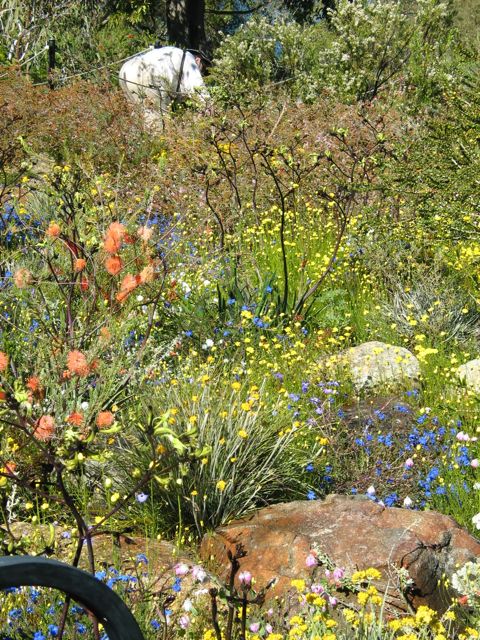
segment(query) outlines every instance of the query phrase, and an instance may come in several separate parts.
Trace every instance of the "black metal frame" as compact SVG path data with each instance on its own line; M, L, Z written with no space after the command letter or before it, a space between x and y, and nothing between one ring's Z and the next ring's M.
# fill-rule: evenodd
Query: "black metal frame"
M92 612L103 626L110 640L145 640L143 635L133 615L118 595L91 574L60 562L40 557L24 556L0 557L0 589L24 586L40 586L54 588L70 596L77 602Z

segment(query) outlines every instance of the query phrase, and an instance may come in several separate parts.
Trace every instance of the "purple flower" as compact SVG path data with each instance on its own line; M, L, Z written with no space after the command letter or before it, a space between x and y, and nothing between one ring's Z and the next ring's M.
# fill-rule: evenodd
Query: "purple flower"
M324 593L324 587L320 584L312 584L310 589L312 593L320 594Z
M238 575L240 584L247 586L251 586L252 577L251 573L248 571L243 571Z
M190 619L188 615L184 614L186 615L182 615L179 620L179 624L182 629L187 629L190 623Z
M333 578L337 581L341 580L344 576L345 574L345 570L342 568L338 567L333 570Z
M142 492L136 495L136 499L138 503L143 503L148 499L149 495Z
M306 557L306 566L309 568L313 567L317 565L317 561L315 556L311 553Z
M249 629L252 633L256 633L259 631L260 627L260 623L259 622L255 622L250 624Z
M176 576L182 577L186 575L189 571L190 569L188 565L184 563L179 563L173 568L175 568L175 572Z
M192 575L195 580L199 582L203 582L206 579L207 575L205 570L201 566L197 565L192 568Z

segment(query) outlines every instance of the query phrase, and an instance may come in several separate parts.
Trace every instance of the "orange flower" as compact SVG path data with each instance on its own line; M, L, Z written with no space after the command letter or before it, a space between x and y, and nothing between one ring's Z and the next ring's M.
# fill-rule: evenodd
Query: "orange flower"
M53 417L49 415L43 415L40 419L36 428L33 434L36 439L43 441L47 441L51 440L54 434L55 430L55 426Z
M80 259L76 259L74 265L74 270L77 272L81 272L86 266L86 260L82 258L78 258Z
M26 381L26 386L29 391L30 402L32 401L32 397L43 398L43 389L40 380L37 376L32 376Z
M121 302L137 287L140 282L140 276L134 276L131 274L127 274L122 281L120 288L120 292L116 296L117 301Z
M125 235L126 234L126 230L125 226L121 223L117 222L112 222L107 230L107 234L111 236L121 240Z
M6 399L6 393L2 390L0 388L0 401L2 401Z
M153 227L142 226L138 228L137 233L138 237L145 243L149 241L153 234Z
M123 267L123 263L120 257L115 255L116 256L111 256L106 259L105 264L106 269L109 274L113 275L117 275L121 271Z
M61 232L61 229L59 225L55 222L50 222L49 226L46 232L46 235L50 237L55 238L59 236Z
M107 253L111 253L112 254L116 253L120 250L121 246L121 241L117 239L112 236L107 234L105 237L104 242L104 249Z
M31 274L28 270L24 268L19 268L15 273L13 278L16 286L19 288L23 288L27 287L30 283L32 278L31 279Z
M11 474L9 475L13 475L15 472L17 466L15 462L11 461L9 461L5 463L5 467L4 468L5 472Z
M84 276L83 276L80 283L80 287L82 291L84 291L88 290L89 286L89 284L88 279Z
M77 350L73 350L68 353L67 358L67 366L70 373L75 374L82 377L88 375L89 371L88 363L84 354Z
M84 418L83 414L79 412L72 412L66 419L67 423L68 423L74 426L81 426L83 422Z
M96 419L96 423L99 429L110 427L113 423L115 419L114 414L109 411L105 411L98 414Z
M41 384L39 378L35 376L31 376L27 381L26 386L29 389L33 392L37 391L41 388Z
M0 372L1 372L5 371L8 365L9 359L8 355L1 351L0 352Z
M145 283L150 282L153 280L154 276L154 269L152 265L147 265L140 273L140 280L142 284Z
M111 223L105 235L104 242L104 248L107 253L117 253L120 249L122 240L126 234L126 230L123 224L116 222Z
M103 326L100 330L100 334L102 338L102 339L107 341L111 338L111 334L108 328L108 327Z

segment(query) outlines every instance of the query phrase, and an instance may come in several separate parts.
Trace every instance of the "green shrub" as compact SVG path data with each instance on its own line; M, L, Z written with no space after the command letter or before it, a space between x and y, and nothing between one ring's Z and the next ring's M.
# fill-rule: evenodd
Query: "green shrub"
M155 415L163 414L167 424L175 431L193 428L197 431L198 459L195 463L181 464L181 454L165 441L164 456L171 461L178 458L180 465L171 474L168 482L151 483L152 500L150 505L157 530L169 534L187 527L200 536L205 532L246 514L255 508L282 501L305 498L312 487L304 466L320 454L321 448L315 445L304 447L305 436L311 440L308 427L300 427L291 416L267 390L225 378L213 370L202 373L190 365L185 371L195 371L195 377L159 386L151 398L150 410ZM117 475L119 486L126 488L131 484L131 467L143 467L149 451L149 441L137 431L136 438L115 455L115 466L111 475ZM136 510L139 519L145 507Z

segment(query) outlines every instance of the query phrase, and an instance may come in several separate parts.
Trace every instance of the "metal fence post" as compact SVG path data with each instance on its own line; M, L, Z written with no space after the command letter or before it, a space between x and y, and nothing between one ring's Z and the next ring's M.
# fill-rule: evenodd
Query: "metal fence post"
M50 89L54 89L55 87L53 75L56 64L56 43L55 39L48 39L48 65L47 69L48 85Z

